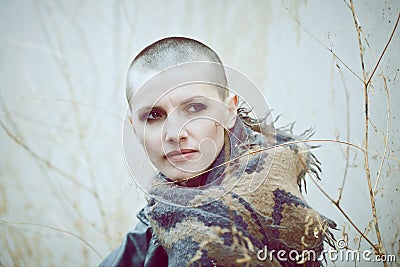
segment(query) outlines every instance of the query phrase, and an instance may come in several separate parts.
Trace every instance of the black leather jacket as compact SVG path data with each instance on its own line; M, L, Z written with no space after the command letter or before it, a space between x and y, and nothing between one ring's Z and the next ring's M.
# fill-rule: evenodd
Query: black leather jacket
M139 221L134 231L128 233L120 247L115 250L100 263L99 267L129 267L134 266L159 267L168 266L168 258L164 249L163 249L154 235L152 229L149 225L148 219L144 216L144 208L137 215Z

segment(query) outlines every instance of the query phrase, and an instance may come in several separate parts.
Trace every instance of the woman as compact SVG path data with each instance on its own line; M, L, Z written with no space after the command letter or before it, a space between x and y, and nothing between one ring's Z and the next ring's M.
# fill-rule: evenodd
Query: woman
M228 266L232 265L263 266L266 260L270 266L318 266L323 248L322 240L329 235L328 226L334 227L334 223L320 215L308 206L300 192L305 173L312 170L312 165L317 166L313 156L308 151L309 147L292 143L284 147L279 144L295 140L291 134L251 118L249 109L238 106L238 94L229 90L224 67L216 53L204 44L189 38L171 37L155 42L140 52L131 63L127 78L127 99L130 107L133 130L157 172L148 191L150 195L147 206L139 212L140 222L133 233L129 233L122 246L107 257L101 266ZM267 255L267 251L284 252L286 257L277 256L273 252Z

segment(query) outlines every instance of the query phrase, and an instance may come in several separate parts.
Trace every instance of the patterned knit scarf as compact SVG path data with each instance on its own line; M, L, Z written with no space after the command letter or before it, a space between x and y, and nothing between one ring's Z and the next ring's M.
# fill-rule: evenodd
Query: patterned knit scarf
M238 119L223 148L200 187L183 187L160 174L155 178L145 211L155 235L168 254L169 266L320 266L324 240L330 244L333 237L328 228L336 228L335 222L321 215L307 204L301 193L302 186L305 182L304 177L307 172L319 173L313 168L319 169L319 163L310 151L311 147L304 143L284 144L297 139L288 130L276 130L271 127L264 127L263 134L251 129Z

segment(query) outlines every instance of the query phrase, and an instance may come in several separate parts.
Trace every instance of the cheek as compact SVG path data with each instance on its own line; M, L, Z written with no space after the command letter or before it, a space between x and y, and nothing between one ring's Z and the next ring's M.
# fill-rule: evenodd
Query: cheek
M206 138L213 140L216 144L218 148L220 145L223 141L224 134L223 127L216 122L212 120L198 120L195 124L194 122L191 128L192 128L192 132L195 133L196 138L199 142Z
M147 129L147 131L143 132L142 137L140 140L143 146L150 158L153 156L159 155L162 148L160 137L160 133L155 129Z

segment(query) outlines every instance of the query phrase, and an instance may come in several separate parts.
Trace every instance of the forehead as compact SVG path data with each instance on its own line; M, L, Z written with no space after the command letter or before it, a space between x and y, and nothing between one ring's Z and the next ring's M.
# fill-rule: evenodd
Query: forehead
M175 100L189 98L195 95L203 95L210 98L219 99L215 84L220 84L216 72L216 64L183 64L158 72L153 70L137 69L131 70L128 75L128 81L135 91L130 103L133 110L137 110L137 107L143 104L154 104L160 100L171 98Z
M214 86L202 83L192 83L190 84L186 84L173 88L169 90L165 90L165 88L156 86L149 88L145 91L140 91L133 97L132 102L132 110L134 113L144 109L148 110L155 106L168 110L172 109L182 104L194 101L207 101L207 103L221 103L219 96ZM213 102L209 102L210 99Z

